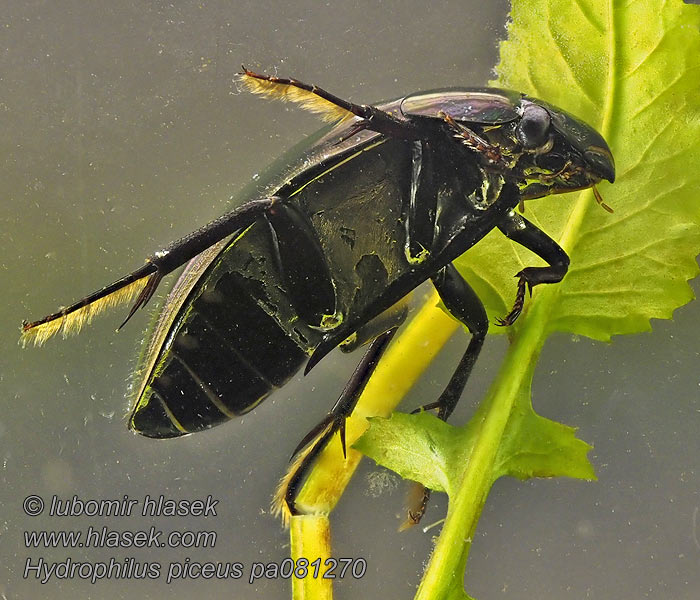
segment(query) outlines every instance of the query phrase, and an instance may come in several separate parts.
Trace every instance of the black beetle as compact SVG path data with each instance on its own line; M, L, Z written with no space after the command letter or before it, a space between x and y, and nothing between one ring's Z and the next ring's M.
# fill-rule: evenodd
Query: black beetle
M303 82L256 74L244 68L239 78L252 92L298 103L336 125L317 134L298 157L270 176L244 204L150 257L143 267L67 308L38 321L23 324L23 339L41 343L55 333L78 330L104 307L137 298L125 321L148 302L164 275L190 261L169 295L141 357L129 426L140 434L165 439L206 429L251 410L273 390L283 385L306 363L306 372L337 345L348 351L369 342L365 355L332 411L298 445L304 449L281 493L293 515L295 494L308 465L337 431L344 445L344 423L405 314L401 301L416 287L430 278L447 308L473 335L457 368L439 399L423 407L447 419L458 401L487 333L488 323L482 302L450 263L495 228L542 257L549 265L520 270L514 307L498 324L511 325L521 312L526 293L538 284L562 281L570 260L559 245L514 210L526 200L591 187L603 179L614 181L614 161L606 142L594 129L560 109L520 93L491 88L450 88L418 93L375 106L356 105ZM607 209L594 187L596 199Z

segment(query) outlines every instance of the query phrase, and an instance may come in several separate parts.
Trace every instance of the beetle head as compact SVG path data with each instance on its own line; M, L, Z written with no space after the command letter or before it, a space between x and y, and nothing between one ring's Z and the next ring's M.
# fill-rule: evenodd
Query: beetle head
M403 116L415 120L438 119L441 124L452 121L451 132L464 128L455 136L482 157L482 164L517 180L522 200L526 200L591 187L603 179L613 182L615 178L614 160L608 146L602 136L586 123L550 104L510 90L491 88L447 88L409 95L401 101L400 109Z
M602 136L589 125L558 108L541 101L523 97L520 106L520 119L513 122L513 139L521 152L514 169L521 180L521 195L524 200L591 187L603 179L613 182L615 178L615 166L611 151Z

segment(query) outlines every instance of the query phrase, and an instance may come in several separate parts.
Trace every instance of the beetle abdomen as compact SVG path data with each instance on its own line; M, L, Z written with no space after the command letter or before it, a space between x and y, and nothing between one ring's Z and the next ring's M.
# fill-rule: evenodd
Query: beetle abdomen
M236 271L224 273L208 286L189 306L183 318L175 326L130 418L130 428L146 436L160 438L176 437L212 427L251 410L274 389L283 385L297 372L308 356L306 348L300 347L258 301L254 283Z

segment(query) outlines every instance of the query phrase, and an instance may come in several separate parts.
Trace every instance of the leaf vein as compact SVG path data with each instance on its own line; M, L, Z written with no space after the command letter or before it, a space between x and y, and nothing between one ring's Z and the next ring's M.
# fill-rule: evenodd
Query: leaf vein
M605 33L604 25L598 21L590 11L589 5L585 4L582 4L581 0L576 0L576 4L580 11L583 16L595 30L599 32L601 35Z
M574 297L579 297L583 296L587 297L606 296L618 296L622 295L641 296L647 298L650 296L657 295L661 292L662 296L666 295L658 288L626 287L613 290L611 289L601 289L573 290L562 290L560 293L561 296Z
M645 55L636 66L633 67L632 70L625 74L623 77L625 79L632 77L656 51L660 48L661 44L665 41L667 32L665 29L654 45Z
M548 30L551 38L559 50L558 56L566 67L578 87L583 93L586 99L594 106L598 104L597 100L592 97L590 93L583 84L580 74L573 68L566 55L567 45L554 30L552 20L547 19Z
M678 84L684 81L688 74L693 71L700 69L700 65L686 69L678 73L674 79L670 82L660 91L650 97L648 101L641 106L631 115L630 119L636 119L643 113L656 103L663 96L671 91ZM680 110L679 106L675 105L673 110Z
M633 165L629 166L620 176L621 177L625 176L631 171L639 166L643 162L658 140L674 122L674 118L670 117L663 125L653 136L636 160Z

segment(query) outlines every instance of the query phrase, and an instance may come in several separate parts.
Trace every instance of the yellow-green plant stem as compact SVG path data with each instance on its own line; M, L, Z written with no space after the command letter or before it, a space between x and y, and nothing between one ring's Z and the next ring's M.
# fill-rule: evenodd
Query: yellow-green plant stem
M493 483L494 464L504 432L520 390L526 378L531 378L533 369L548 333L547 329L548 317L560 291L555 286L539 289L526 314L522 317L497 377L474 418L480 419L478 435L458 491L450 500L447 517L416 595L416 600L434 600L447 598L458 584L461 591L464 571L474 532L484 504ZM591 196L588 192L580 194L568 220L560 242L565 249L573 245L586 213L591 204Z
M541 349L544 337L539 326L527 327L525 323L503 362L500 375L490 390L476 418L480 418L479 433L458 491L450 501L447 516L416 596L417 600L432 600L446 598L458 585L461 590L464 570L474 531L492 483L493 465L520 386L531 371L527 366L535 362ZM528 321L535 323L541 322L537 314L547 310L545 301L541 303L530 312Z
M291 525L291 558L298 564L299 559L305 559L310 563L320 558L320 565L317 569L313 566L309 566L303 577L292 576L292 596L294 600L332 600L332 580L323 578L323 574L326 569L325 560L331 557L330 532L328 517L324 515L306 515L293 518Z
M343 457L340 443L331 442L322 452L310 473L297 499L297 507L306 514L291 517L290 531L292 559L305 558L314 560L324 547L330 552L330 524L327 516L338 501L359 463L362 454L349 447L367 428L366 416L389 416L460 325L438 307L438 295L434 292L389 348L366 387L352 416L348 419L346 432L348 449L347 460ZM332 592L331 586L311 581L293 581L293 600L331 600Z

